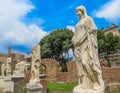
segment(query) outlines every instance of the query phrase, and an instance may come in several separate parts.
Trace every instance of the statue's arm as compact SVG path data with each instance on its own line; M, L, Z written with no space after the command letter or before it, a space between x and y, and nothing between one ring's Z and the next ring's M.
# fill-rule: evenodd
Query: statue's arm
M96 33L97 32L97 28L94 21L90 16L88 20L89 20L88 23L89 21L88 26L89 24L88 28L88 32L91 33Z

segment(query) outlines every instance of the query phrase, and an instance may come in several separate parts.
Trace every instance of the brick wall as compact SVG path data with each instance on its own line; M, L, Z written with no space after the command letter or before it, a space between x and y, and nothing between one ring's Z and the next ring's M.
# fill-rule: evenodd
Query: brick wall
M2 63L7 61L8 55L4 54L0 54L0 62L2 62Z
M103 75L104 82L108 83L112 82L110 83L115 82L119 82L120 84L120 67L111 68L107 67L103 68L102 67Z
M75 62L68 62L67 64L68 72L60 72L59 69L59 63L56 61L52 59L43 59L42 62L46 67L46 69L47 81L51 81L56 82L60 81L63 82L71 82L69 83L77 82L77 74ZM103 78L106 83L113 82L120 82L120 67L108 68L110 67L103 67L102 69L103 73L101 74L103 74Z
M42 63L45 67L46 69L46 73L47 77L46 75L48 81L55 81L53 82L57 81L57 74L59 70L59 64L56 60L50 59L42 59Z

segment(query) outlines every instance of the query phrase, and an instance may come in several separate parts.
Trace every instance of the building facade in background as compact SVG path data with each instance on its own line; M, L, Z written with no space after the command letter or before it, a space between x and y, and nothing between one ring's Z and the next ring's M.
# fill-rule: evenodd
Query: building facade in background
M111 63L111 66L120 66L120 49L115 52L115 53L111 51L111 52L108 56L109 63ZM108 28L104 30L103 28L104 32L105 30L105 35L109 33L111 33L116 36L120 36L120 32L118 28L118 25L114 24L112 24L111 28L110 26L106 27ZM103 65L106 65L107 63L106 57L107 53L103 52L104 53L100 53L99 56L100 61ZM102 63L102 62L103 62L104 63Z

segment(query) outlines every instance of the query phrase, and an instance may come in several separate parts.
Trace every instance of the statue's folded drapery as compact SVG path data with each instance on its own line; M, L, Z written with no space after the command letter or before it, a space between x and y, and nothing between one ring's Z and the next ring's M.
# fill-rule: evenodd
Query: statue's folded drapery
M100 86L104 86L104 85L101 74L101 69L98 57L98 53L97 36L97 28L92 18L88 16L87 16L85 8L82 6L81 6L76 9L79 9L77 10L82 12L84 17L77 23L76 28L74 35L72 39L72 41L74 45L74 51L76 64L77 68L79 83L80 86L81 84L81 87L86 88L99 88Z

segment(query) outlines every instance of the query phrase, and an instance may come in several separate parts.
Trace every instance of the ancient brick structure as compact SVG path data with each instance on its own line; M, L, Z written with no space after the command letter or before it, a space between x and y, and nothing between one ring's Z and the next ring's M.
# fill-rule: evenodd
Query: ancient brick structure
M46 69L45 74L48 76L46 76L48 81L55 81L53 82L57 81L57 74L59 70L59 64L56 60L50 59L43 59L42 61L42 65L46 68L45 71Z
M0 54L0 62L2 63L7 61L8 55L6 54Z
M104 82L109 83L116 82L120 83L120 67L114 67L112 68L108 67L104 67L103 69L102 67L103 75Z
M76 65L74 61L68 62L67 63L68 72L63 72L59 71L59 64L56 60L50 59L42 59L42 64L45 66L46 70L46 78L48 82L64 82L73 83L77 83L77 76ZM120 74L119 70L120 72L120 67L110 67L112 68L108 67L104 67L102 68L103 74L103 78L105 82L105 83L114 82L120 82Z
M24 58L25 56L19 53L12 53L12 48L10 47L8 47L8 54L0 54L0 63L2 63L6 62L8 57L11 57L12 61L11 64L12 68L12 72L14 70L15 66L15 64L21 61L24 61L26 59Z
M112 53L108 54L108 57L110 64L111 62L111 66L120 66L120 50L118 50L114 53ZM107 53L103 52L105 53L100 53L99 56L100 61L103 67L104 65L106 68L107 64L107 59L106 61L105 56L107 56Z
M42 65L45 71L44 72L46 75L46 80L49 82L66 82L70 83L77 82L77 76L76 65L74 61L70 62L67 62L67 70L69 71L65 72L61 72L59 64L59 62L53 59L42 59ZM108 68L110 67L104 67L102 68L103 74L103 78L105 82L120 82L120 67ZM14 67L16 63L21 61L25 60L24 57L24 55L13 53L9 52L9 54L0 54L0 62L1 60L0 66L2 62L6 62L6 60L9 56L10 57L12 58L12 70L14 70ZM107 64L102 63L105 65ZM30 76L29 74L28 76Z
M116 51L118 52L112 53L112 50L111 53L108 55L109 61L111 64L111 66L118 66L119 65L120 67L120 50ZM120 32L117 25L116 24L112 24L112 25L110 28L108 25L107 29L104 30L104 29L101 30L105 31L105 34L112 33L114 34L112 35L120 36ZM100 53L99 55L100 63L101 61L103 65L106 66L106 62L105 57L107 55L104 51L104 53ZM105 62L105 63L104 64L104 62Z
M113 32L113 36L114 35L120 36L120 31L119 33L118 26L116 24L112 24L112 27L109 27L109 25L105 31L105 34L107 34L111 32L112 34Z

